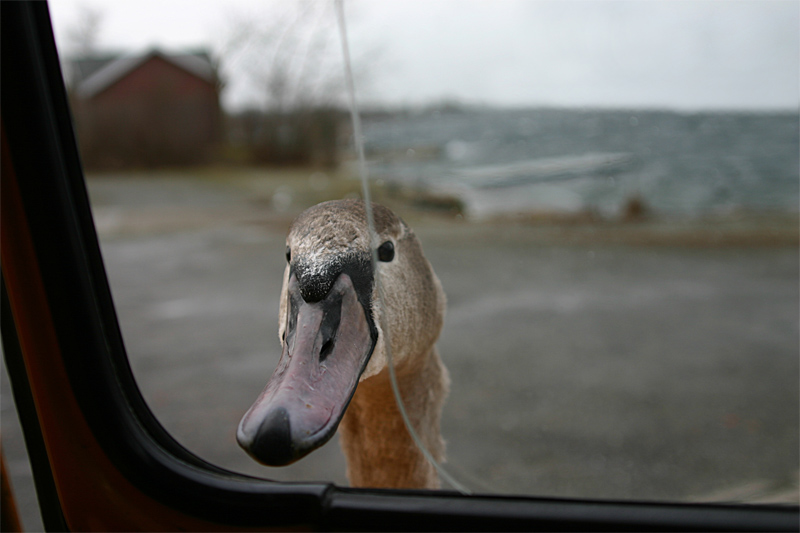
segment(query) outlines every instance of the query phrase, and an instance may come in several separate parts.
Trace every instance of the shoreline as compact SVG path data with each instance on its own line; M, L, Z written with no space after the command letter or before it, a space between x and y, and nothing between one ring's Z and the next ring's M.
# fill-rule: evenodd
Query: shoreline
M615 220L578 221L537 219L533 222L511 218L480 223L464 222L459 224L447 221L416 226L418 233L427 235L434 239L446 239L448 234L468 240L515 242L531 245L662 247L705 248L759 248L798 247L800 243L800 217L796 214L750 214L746 216L721 216L690 219L653 218L638 222L626 222Z
M295 217L305 208L330 199L358 196L361 183L344 175L309 169L202 168L140 173L90 174L87 180L98 233L104 238L202 229L216 226L243 225L261 229L282 238ZM570 213L543 211L497 216L484 220L466 219L451 202L432 206L426 197L400 190L379 181L373 184L373 199L395 211L426 240L447 241L503 241L545 245L690 247L798 247L800 243L800 213L740 210L701 216L671 216L647 212L634 217L603 217L591 212Z

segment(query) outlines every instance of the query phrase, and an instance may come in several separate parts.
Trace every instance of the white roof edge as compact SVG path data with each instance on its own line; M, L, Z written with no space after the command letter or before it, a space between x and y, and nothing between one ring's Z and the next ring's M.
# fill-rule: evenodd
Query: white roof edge
M114 60L84 80L77 89L77 94L82 98L90 98L98 94L151 58L157 56L200 78L210 82L214 80L213 69L210 64L201 59L196 55L190 53L174 54L165 53L158 49L151 49L144 53L124 55Z

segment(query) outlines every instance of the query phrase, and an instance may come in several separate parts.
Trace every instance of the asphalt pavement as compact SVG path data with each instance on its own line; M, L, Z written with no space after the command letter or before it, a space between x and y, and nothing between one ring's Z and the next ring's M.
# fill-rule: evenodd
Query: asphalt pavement
M413 212L400 214L413 224L448 296L448 312L438 349L451 373L452 389L442 418L450 472L475 491L602 499L798 501L799 270L797 246L663 246L554 239L525 226L478 228L468 222L436 224L436 218ZM104 257L130 361L140 387L151 409L169 432L198 456L231 470L278 480L322 480L347 485L337 438L291 467L269 468L254 463L234 442L237 422L264 385L280 357L277 321L286 227L300 205L269 201L276 191L177 176L157 180L129 177L90 180L90 188ZM2 386L2 443L27 529L40 529L28 465L4 371Z

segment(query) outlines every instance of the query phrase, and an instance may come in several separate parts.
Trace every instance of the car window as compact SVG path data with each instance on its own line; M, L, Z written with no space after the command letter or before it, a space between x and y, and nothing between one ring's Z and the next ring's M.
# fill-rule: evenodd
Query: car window
M797 77L797 13L793 3L741 3L733 7L702 3L441 3L347 4L374 199L393 209L414 229L447 294L448 309L438 348L452 382L442 418L448 471L476 491L552 496L647 500L797 502L798 447L798 158ZM337 438L290 467L259 466L236 445L236 424L267 382L281 355L278 322L288 226L302 210L324 200L358 196L332 9L328 5L192 7L201 14L198 33L179 40L174 30L181 8L162 1L160 12L112 3L75 4L62 0L51 6L99 237L131 364L149 406L170 433L197 455L223 467L272 479L348 482ZM120 18L147 37L138 41L117 30ZM148 32L162 25L171 30L161 36Z

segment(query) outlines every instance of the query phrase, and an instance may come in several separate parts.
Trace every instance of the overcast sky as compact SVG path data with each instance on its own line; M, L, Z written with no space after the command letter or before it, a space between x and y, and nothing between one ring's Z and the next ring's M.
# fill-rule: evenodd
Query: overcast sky
M368 80L358 91L362 99L397 104L414 104L445 99L508 106L539 105L679 109L745 109L752 110L797 109L800 102L800 5L797 1L601 0L348 0L346 4L354 57L371 58ZM58 45L65 51L71 46L69 35L87 8L101 14L97 45L102 49L140 51L155 46L173 50L206 46L217 54L239 21L273 23L288 3L259 0L50 0ZM223 63L227 84L223 99L229 108L263 101L240 68ZM305 9L319 15L316 30L336 32L331 9ZM328 52L338 54L337 42Z

